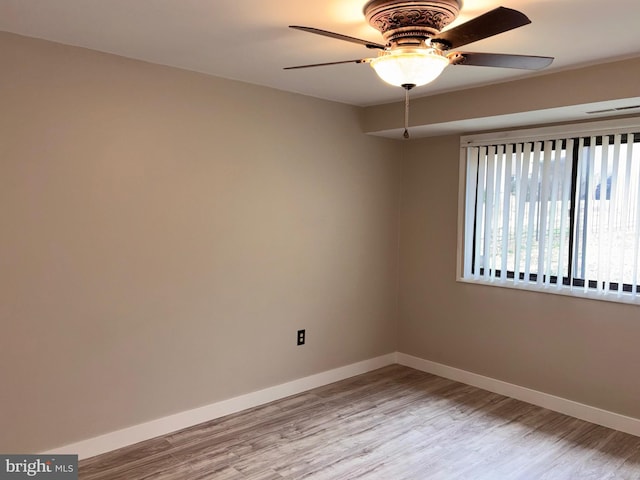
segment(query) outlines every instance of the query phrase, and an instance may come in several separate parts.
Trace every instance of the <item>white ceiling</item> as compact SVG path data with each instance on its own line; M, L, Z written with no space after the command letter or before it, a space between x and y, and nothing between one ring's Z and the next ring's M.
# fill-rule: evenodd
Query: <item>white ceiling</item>
M366 0L327 0L314 2L307 0L0 0L0 30L6 31L167 65L355 105L366 106L402 100L403 92L382 82L368 65L350 64L290 71L281 70L286 66L363 58L373 53L362 46L289 29L290 24L311 26L382 43L381 35L366 23L361 10ZM509 53L554 56L556 61L542 73L483 67L449 67L436 82L415 90L413 96L421 96L629 57L640 56L640 0L465 0L461 15L453 25L463 22L501 5L522 11L532 20L532 24L464 47L468 51Z

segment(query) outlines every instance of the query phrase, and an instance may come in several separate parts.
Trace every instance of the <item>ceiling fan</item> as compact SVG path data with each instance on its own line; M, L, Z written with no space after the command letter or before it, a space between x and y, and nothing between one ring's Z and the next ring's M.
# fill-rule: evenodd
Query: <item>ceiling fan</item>
M503 7L499 7L451 29L442 32L444 27L456 19L462 6L462 0L370 0L364 7L364 14L369 24L381 32L385 44L378 43L311 27L292 25L290 28L363 45L367 48L379 51L377 57L286 67L287 70L351 63L369 63L381 79L388 83L405 88L405 124L404 137L408 139L408 94L412 88L429 83L437 78L448 65L482 66L536 70L547 67L553 61L552 57L490 53L478 53L458 51L459 47L532 23L527 16L518 11Z

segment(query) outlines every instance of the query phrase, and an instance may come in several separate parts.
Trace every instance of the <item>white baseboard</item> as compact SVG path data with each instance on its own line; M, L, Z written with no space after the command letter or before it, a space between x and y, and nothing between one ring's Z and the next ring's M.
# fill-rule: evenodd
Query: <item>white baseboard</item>
M481 375L416 357L401 353L392 353L306 377L215 403L123 429L51 450L43 453L48 455L67 454L78 454L80 459L87 458L114 450L162 435L296 394L396 363L533 404L577 418L640 437L640 419L629 417Z
M397 360L399 364L486 390L513 398L593 423L640 437L640 419L629 417L531 389L449 366L401 353L397 353Z
M396 363L396 353L386 355L363 361L278 385L198 408L182 412L162 418L123 429L51 450L43 453L48 455L71 454L77 454L80 459L87 458L117 449L227 415L306 391L310 389L325 385Z

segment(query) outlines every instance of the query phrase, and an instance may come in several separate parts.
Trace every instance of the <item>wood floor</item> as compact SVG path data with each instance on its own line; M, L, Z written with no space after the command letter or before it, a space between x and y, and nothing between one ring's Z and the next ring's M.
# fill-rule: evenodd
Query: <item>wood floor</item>
M80 480L203 480L361 479L374 480L409 480L592 479L597 480L640 479L640 438L569 417L535 406L398 365L394 365L262 406L80 462Z

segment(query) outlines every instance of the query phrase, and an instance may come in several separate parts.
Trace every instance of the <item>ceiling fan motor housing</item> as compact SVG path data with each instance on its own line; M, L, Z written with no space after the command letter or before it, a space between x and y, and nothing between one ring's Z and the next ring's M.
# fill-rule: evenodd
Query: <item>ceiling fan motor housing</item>
M401 46L418 44L436 35L446 26L458 17L461 6L461 0L438 0L422 1L400 0L371 0L364 7L364 14L369 24L380 31L388 44Z

